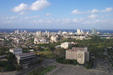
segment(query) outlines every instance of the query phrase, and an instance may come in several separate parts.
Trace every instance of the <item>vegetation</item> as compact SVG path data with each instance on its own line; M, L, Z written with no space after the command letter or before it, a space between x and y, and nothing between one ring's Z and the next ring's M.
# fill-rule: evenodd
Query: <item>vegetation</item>
M54 53L54 54L57 58L60 57L64 57L65 55L65 49L61 48L56 48L58 49L55 49L53 53Z
M94 60L97 58L103 58L101 59L105 58L104 52L106 51L104 49L108 47L112 47L113 45L113 39L108 39L100 38L99 36L93 35L95 36L91 36L91 39L84 40L68 39L64 39L56 43L42 44L36 45L36 49L34 48L35 51L39 50L39 52L37 54L43 57L50 58L56 58L56 61L63 64L71 64L75 65L78 64L76 60L65 60L64 55L65 57L65 49L59 48L55 48L55 46L59 45L63 42L74 42L79 43L75 46L78 47L88 47L89 52L94 55L95 59L93 59L92 61L92 57L90 61L90 62L85 63L84 66L87 68L91 68L93 66ZM22 68L21 67L17 65L15 56L12 54L8 53L9 48L5 47L0 47L0 55L7 55L7 61L0 61L0 71L10 71L18 69ZM107 57L111 60L109 61L113 63L111 59L113 59L113 51L112 49L108 51L108 55L109 53L110 57ZM30 49L28 48L24 48L24 52L30 52L28 50ZM41 67L42 70L46 68L43 68ZM33 74L35 75L34 72ZM39 75L41 75L40 73Z
M87 47L88 47L89 52L94 54L96 56L94 57L103 58L104 56L104 49L108 47L112 47L113 45L113 39L101 39L101 38L97 36L93 36L92 39L88 40L84 40L80 41L81 40L77 41L79 44L78 46Z
M0 61L0 69L1 67L0 71L11 71L16 70L16 59L14 55L10 53L7 55L7 61Z
M112 65L113 67L113 48L107 48L107 51L108 55L106 56L109 61Z
M6 47L0 47L0 55L4 55L7 54L7 53L9 49Z
M113 45L113 39L108 39L100 38L99 36L95 35L90 37L92 38L91 39L83 40L69 39L65 39L61 41L66 42L74 42L79 43L75 46L78 47L88 47L89 52L94 54L94 56L98 58L99 56L99 58L103 58L104 57L103 53L105 48L110 47L112 47Z
M78 64L76 60L66 60L66 59L62 57L60 58L56 58L56 61L59 63L66 64L70 64L77 65Z
M112 47L113 45L113 39L103 39L98 36L95 35L95 36L90 37L93 39L83 40L79 40L71 39L71 40L69 39L65 39L65 41L72 42L70 41L76 42L79 44L75 46L78 47L88 47L88 49L90 53L90 61L85 63L83 66L85 66L87 69L92 68L95 62L96 57L97 58L104 59L105 58L104 51L105 53L105 48L110 47ZM74 64L74 61L73 63L74 60L65 60L65 59L61 57L62 58L57 58L56 61L63 64ZM112 55L113 57L113 50L109 50L109 55ZM77 62L76 64L78 64Z
M58 58L55 60L59 63L64 64L70 64L75 65L79 64L80 65L76 60L66 60L66 59L62 57L63 58ZM87 62L86 63L81 66L83 66L88 69L92 68L94 64L94 60L89 60L91 61Z
M99 58L103 58L104 56L103 52L104 54L104 49L108 47L112 47L113 45L113 39L108 39L100 38L99 36L95 35L90 37L92 38L91 39L83 40L69 39L64 39L56 43L44 44L43 44L37 46L43 47L45 48L41 49L41 51L45 50L48 51L52 51L53 53L57 53L54 55L63 56L59 53L63 53L63 49L57 48L59 49L55 49L55 46L60 45L60 43L65 42L74 42L79 43L75 46L78 47L88 47L89 52L94 54L95 57ZM58 55L59 54L61 55Z
M51 52L53 51L48 50L50 51L43 51L37 52L37 55L40 55L41 57L50 58L54 58L56 56Z

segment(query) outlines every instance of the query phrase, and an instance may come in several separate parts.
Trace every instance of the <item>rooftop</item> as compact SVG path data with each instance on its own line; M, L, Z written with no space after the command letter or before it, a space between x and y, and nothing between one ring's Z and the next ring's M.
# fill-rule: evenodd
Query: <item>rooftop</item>
M74 47L71 49L68 50L75 51L79 51L77 50L82 51L87 51L89 49L86 47Z

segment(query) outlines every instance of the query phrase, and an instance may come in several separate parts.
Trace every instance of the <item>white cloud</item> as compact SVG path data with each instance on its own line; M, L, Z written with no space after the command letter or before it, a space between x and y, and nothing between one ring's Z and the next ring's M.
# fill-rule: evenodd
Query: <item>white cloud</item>
M113 11L113 8L109 7L111 8L107 8L102 10L94 9L86 11L79 11L78 9L74 9L72 12L72 14L91 14L98 13L111 12Z
M21 3L21 4L13 8L13 11L16 12L21 12L27 9L27 4L23 3Z
M106 9L102 11L104 12L111 12L113 9L113 8L106 8Z
M90 12L93 13L98 13L100 11L96 9L94 9Z
M36 11L41 10L45 8L51 4L46 0L37 0L30 5L28 5L24 3L22 3L17 6L13 8L13 12L17 12L21 15L25 14L25 10L30 10L34 11L38 10Z
M72 12L72 14L81 14L81 13L78 9L74 9Z
M40 10L44 8L45 8L51 4L46 0L38 0L33 3L32 4L30 7L31 10Z
M72 28L76 26L79 26L83 28L86 27L86 28L88 27L92 27L90 26L94 27L98 27L102 28L101 27L103 28L104 25L105 28L110 27L108 28L113 28L113 21L112 21L113 19L111 18L112 19L108 18L100 18L100 15L99 17L95 14L93 14L89 16L89 19L88 17L76 18L51 18L53 17L49 18L42 18L37 15L38 16L8 16L0 17L0 19L1 25L10 25L8 26L12 25L14 27L26 27L31 28L29 27L33 28L34 27L35 29L34 25L37 27L41 27L46 28L44 27L50 28L54 27L59 28L57 27L61 28L63 27L66 28L70 28L68 27ZM6 26L2 26L4 27Z
M78 22L78 19L74 18L72 21L76 23Z
M92 14L87 17L93 19L94 19L98 17L97 15Z
M94 13L98 13L99 11L100 10L94 9L87 11L79 11L78 9L74 9L72 12L72 14L87 14Z

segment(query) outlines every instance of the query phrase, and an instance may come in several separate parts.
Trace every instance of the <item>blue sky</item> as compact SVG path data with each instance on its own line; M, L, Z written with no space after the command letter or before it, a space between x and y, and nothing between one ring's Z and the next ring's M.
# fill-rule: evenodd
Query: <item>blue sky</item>
M0 0L0 28L31 28L40 29L38 28L45 29L74 29L79 28L86 29L90 29L94 28L99 29L108 29L112 30L113 28L113 0Z

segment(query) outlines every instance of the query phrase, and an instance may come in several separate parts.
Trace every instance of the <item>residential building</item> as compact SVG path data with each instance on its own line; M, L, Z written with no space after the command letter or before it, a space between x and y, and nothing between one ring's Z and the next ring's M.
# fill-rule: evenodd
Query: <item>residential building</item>
M33 59L34 58L36 57L35 53L23 53L21 54L17 54L16 56L18 65L19 64L26 64L27 62L27 64L31 62Z
M13 48L9 50L10 52L16 55L17 54L22 54L22 48Z
M50 41L46 38L42 37L43 38L34 38L34 44L48 44L49 42Z
M53 42L58 42L59 38L59 36L57 35L53 35L52 37L51 35L50 41Z
M66 59L74 60L78 60L76 61L80 64L83 64L88 61L89 61L89 55L88 48L86 47L82 48L78 47L73 47L72 49L66 50L66 57L65 55Z
M72 46L71 42L63 42L65 43L61 43L61 48L67 49Z

